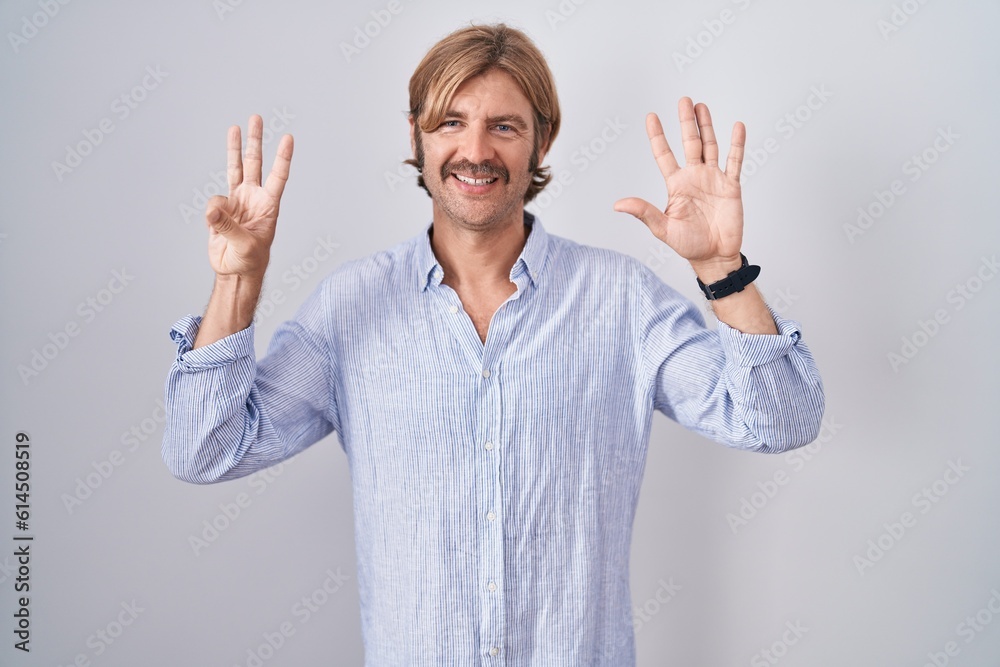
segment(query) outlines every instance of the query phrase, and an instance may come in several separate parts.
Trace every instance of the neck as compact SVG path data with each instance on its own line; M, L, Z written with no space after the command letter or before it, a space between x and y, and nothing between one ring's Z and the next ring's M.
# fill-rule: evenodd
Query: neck
M434 216L431 234L431 247L444 271L444 283L454 287L460 286L473 289L487 289L510 284L510 271L524 247L529 230L523 223L523 209L519 206L516 217L512 216L503 222L492 225L486 229L472 229L457 224L446 216Z

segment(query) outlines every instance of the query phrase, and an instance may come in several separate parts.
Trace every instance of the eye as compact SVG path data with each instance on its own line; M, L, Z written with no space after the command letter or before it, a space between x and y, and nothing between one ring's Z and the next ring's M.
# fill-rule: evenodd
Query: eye
M501 124L496 126L498 130L504 133L512 132L513 131L513 127L506 125Z

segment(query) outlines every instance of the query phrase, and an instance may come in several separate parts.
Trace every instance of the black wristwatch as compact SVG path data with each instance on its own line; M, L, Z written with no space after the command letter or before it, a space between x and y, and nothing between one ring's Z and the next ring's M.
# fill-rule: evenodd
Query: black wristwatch
M740 292L757 278L760 272L760 267L755 265L749 265L746 257L740 252L742 264L739 269L729 273L726 277L707 286L698 278L698 284L708 300L717 300L734 293Z

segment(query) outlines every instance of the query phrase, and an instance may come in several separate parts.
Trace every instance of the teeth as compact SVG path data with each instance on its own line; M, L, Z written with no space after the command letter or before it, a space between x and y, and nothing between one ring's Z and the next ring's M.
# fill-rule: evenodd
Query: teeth
M487 179L475 179L463 176L459 174L454 174L459 180L465 183L473 185L485 185L494 182L497 178Z

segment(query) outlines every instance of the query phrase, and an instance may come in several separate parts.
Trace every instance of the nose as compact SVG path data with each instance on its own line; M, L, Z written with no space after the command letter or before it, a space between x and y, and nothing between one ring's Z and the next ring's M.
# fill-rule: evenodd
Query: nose
M464 134L463 141L461 148L462 157L476 164L480 164L492 159L495 155L488 130L483 126L475 124L470 126Z

